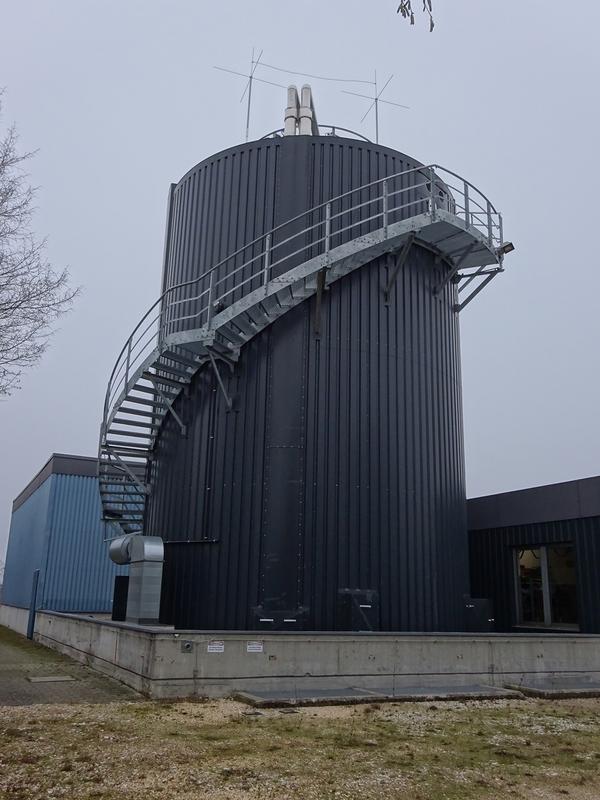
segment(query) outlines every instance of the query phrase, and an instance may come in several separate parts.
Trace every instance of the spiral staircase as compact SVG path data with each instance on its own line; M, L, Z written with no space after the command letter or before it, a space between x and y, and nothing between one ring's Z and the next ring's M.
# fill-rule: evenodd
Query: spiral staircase
M436 164L407 170L352 190L315 207L256 238L191 281L168 288L139 321L119 355L107 386L99 447L99 479L104 521L114 524L114 536L143 532L146 500L150 492L149 467L156 438L165 417L171 413L185 435L185 426L174 405L178 396L205 364L214 370L225 404L232 407L220 371L235 362L244 344L292 308L358 268L387 253L390 258L388 285L383 289L383 301L388 303L395 279L413 244L429 249L445 267L444 278L431 290L438 295L450 281L457 284L455 311L460 312L503 268L503 257L513 246L503 241L502 219L488 199L466 180Z

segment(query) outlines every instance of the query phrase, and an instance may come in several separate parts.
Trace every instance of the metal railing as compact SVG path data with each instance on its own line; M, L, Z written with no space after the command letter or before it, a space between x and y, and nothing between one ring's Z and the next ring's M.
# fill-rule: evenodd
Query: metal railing
M427 212L434 221L438 210L446 211L459 218L466 229L476 229L491 251L502 245L502 218L488 199L472 184L455 173L434 164L403 171L350 190L310 209L252 240L192 280L169 287L156 301L137 324L118 357L107 387L104 410L104 425L119 394L126 390L136 370L172 333L193 329L209 329L216 313L255 290L264 287L296 266L314 257L328 253L337 246L377 230L382 230L386 238L389 225Z
M318 124L319 135L324 136L337 136L340 131L343 134L348 134L352 137L366 142L371 144L373 142L367 137L360 133L347 128L336 125L322 124ZM261 139L276 138L282 138L285 134L285 128L279 128L261 137Z

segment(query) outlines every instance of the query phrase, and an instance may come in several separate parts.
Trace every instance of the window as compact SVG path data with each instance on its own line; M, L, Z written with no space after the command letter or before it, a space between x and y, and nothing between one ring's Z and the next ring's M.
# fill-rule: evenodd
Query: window
M577 627L578 622L576 588L575 550L572 543L565 543L525 548L518 548L515 552L515 577L518 624L532 626Z

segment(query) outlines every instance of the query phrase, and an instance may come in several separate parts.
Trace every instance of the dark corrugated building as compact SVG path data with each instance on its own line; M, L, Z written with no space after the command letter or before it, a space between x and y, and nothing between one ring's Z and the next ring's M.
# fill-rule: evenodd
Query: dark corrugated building
M106 525L102 523L97 473L97 459L63 454L53 454L45 465L18 496L13 504L3 583L2 604L29 609L34 573L39 570L36 608L68 612L73 611L110 612L112 605L114 576L125 571L107 560L104 542Z
M471 590L475 597L490 598L496 631L503 632L525 630L578 630L584 633L600 633L600 476L472 499L468 501L468 518L470 533L470 556Z

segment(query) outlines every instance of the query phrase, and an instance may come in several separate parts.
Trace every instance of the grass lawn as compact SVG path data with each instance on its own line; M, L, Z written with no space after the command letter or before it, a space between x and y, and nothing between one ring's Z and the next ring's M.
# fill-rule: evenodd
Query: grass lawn
M288 714L276 709L257 712L233 701L159 703L151 701L69 705L43 705L0 708L0 797L9 800L58 797L150 800L154 798L229 798L368 799L471 798L600 798L600 699L554 701L518 700L388 704L364 706L304 708Z

